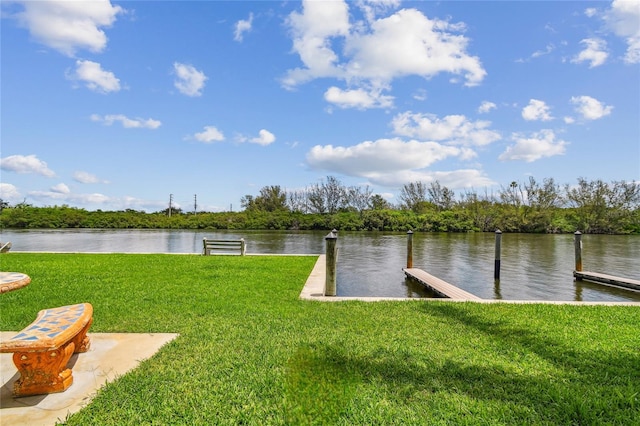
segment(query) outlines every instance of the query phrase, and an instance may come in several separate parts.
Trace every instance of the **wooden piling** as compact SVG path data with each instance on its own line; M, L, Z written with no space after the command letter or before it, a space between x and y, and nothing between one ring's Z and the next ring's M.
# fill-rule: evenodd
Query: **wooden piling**
M574 234L575 264L575 268L573 275L576 281L588 281L614 287L625 290L640 292L640 280L615 276L603 273L583 271L582 258L582 236L581 232L577 231Z
M575 262L575 271L581 272L583 267L582 262L582 242L581 238L582 236L581 232L577 231L574 234L574 240ZM580 280L580 277L576 277L577 280Z
M409 230L407 233L407 268L413 268L413 231Z
M494 273L494 280L500 280L501 247L501 243L502 231L498 229L495 232L495 250Z
M325 238L326 244L326 275L324 296L336 296L336 278L337 256L337 232L334 228Z

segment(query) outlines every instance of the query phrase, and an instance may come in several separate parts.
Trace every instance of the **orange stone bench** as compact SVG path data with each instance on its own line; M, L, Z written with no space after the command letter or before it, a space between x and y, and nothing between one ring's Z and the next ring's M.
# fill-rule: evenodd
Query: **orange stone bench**
M23 396L61 392L67 389L73 382L72 371L67 365L73 353L85 352L91 347L87 332L93 321L93 306L87 302L73 305L41 310L36 320L15 336L6 341L0 342L0 353L13 353L13 360L21 377L14 383L13 396Z

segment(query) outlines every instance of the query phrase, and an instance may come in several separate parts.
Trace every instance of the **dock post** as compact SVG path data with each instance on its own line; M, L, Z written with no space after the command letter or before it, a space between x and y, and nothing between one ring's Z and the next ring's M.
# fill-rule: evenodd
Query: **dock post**
M582 235L580 231L576 231L574 234L574 239L575 261L575 271L582 272L582 242L581 237Z
M326 244L326 275L324 296L336 296L336 277L337 255L337 232L334 228L325 238Z
M407 268L413 268L413 232L414 231L410 230L407 233Z
M495 251L494 274L494 279L499 281L500 277L500 273L501 253L501 243L502 231L498 229L495 232Z

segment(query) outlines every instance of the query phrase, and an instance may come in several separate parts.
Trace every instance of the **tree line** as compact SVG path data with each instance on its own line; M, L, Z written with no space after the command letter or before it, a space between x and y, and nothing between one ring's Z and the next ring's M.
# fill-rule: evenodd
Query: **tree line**
M558 184L551 177L538 182L533 176L522 182L513 182L491 193L468 189L459 194L435 181L427 183L418 181L405 184L400 190L397 204L392 204L366 186L345 186L334 176L328 176L321 181L302 189L288 191L277 185L263 187L257 195L244 195L241 201L242 212L206 212L190 213L174 208L152 213L134 210L114 211L91 211L67 206L37 207L22 202L13 206L0 200L0 227L18 229L49 228L90 228L219 229L327 230L370 231L473 232L492 232L499 229L505 232L544 233L567 233L579 230L584 233L640 234L640 184L635 182L591 180L579 178L576 185Z

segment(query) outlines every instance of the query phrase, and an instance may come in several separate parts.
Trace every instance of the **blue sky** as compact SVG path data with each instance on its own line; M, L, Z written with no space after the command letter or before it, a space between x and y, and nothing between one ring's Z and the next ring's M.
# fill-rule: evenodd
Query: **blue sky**
M172 202L186 210L212 211L239 210L242 195L257 195L263 186L279 185L286 190L299 190L335 175L345 186L366 185L395 204L400 187L408 182L438 182L452 189L494 193L515 180L554 178L560 184L576 184L577 178L640 181L640 1L593 2L549 1L402 2L397 0L325 1L2 1L1 29L1 198L13 204L24 201L37 206L68 205L90 209L159 211L167 207L172 193Z

